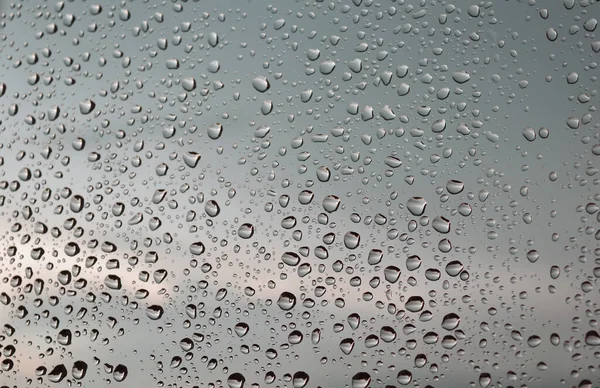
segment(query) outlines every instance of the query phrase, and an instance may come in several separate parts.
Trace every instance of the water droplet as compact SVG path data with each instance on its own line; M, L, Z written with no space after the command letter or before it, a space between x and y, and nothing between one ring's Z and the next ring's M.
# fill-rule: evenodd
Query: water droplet
M282 310L286 311L290 310L295 307L296 303L296 299L295 295L289 292L286 291L282 293L281 294L277 302L277 304Z
M234 330L237 336L239 337L243 337L247 334L249 330L249 326L245 323L238 323L237 325L236 323Z
M128 375L128 369L125 365L119 364L114 368L113 375L113 379L117 382L121 382L125 380Z
M539 259L539 253L535 250L529 250L526 256L529 262L534 263Z
M53 383L59 383L67 376L68 372L64 364L60 364L53 367L53 368L48 374L48 380Z
M436 231L440 233L445 234L449 233L451 224L449 220L444 217L440 216L436 216L432 222L432 226Z
M448 313L450 314L445 315L442 321L442 325L441 326L446 330L450 331L454 330L458 327L460 322L460 318L457 314L453 313Z
M392 327L388 326L383 326L380 330L380 337L384 342L389 343L393 342L396 338L397 336L396 332Z
M297 371L299 372L294 373L293 377L292 384L294 388L304 388L308 383L310 379L308 374L307 373L302 371Z
M527 343L529 346L533 348L538 346L540 345L542 341L540 337L536 335L533 335L528 338Z
M164 310L161 306L155 305L151 305L146 308L146 316L152 320L156 320L160 319L163 315L164 314Z
M452 77L454 81L460 84L462 84L469 81L470 79L470 75L465 71L456 71L452 73Z
M73 139L72 145L73 149L77 151L80 151L84 149L86 144L85 139L81 138L82 137L77 137L74 141Z
M80 380L84 378L87 372L88 367L87 363L84 362L79 360L74 362L72 370L72 375L75 380Z
M529 127L527 128L525 128L522 133L526 140L533 142L536 138L536 132L533 128Z
M220 208L217 202L213 200L210 200L206 202L204 209L207 214L211 217L215 217L219 215L220 211Z
M376 265L378 264L382 261L383 257L383 251L382 251L378 249L370 249L367 261L369 265Z
M221 123L215 123L210 125L209 125L207 129L207 133L210 139L215 140L219 139L221 136L223 132L223 127Z
M456 180L451 180L447 182L446 187L447 191L451 194L455 195L460 193L463 191L464 187L464 183L460 181Z
M185 91L190 92L196 89L196 81L194 77L186 77L182 79L181 82L182 87Z
M330 180L331 174L330 170L326 167L325 166L321 166L317 168L317 173L316 171L317 179L321 182L327 182Z
M422 297L418 296L411 296L407 301L405 304L406 311L407 310L411 312L418 312L422 310L424 306L425 303Z
M456 260L449 262L446 266L445 270L447 274L453 277L458 276L463 269L463 265L460 261Z
M397 382L401 385L408 385L411 383L412 379L412 373L405 369L400 371L397 375Z
M364 372L359 372L352 377L352 383L351 381L352 388L366 388L370 385L371 381L371 377L368 373Z
M488 373L481 373L479 377L479 384L481 388L485 388L489 387L492 381L491 375Z
M94 101L88 99L79 103L79 107L80 113L86 115L91 113L94 109L96 105Z
M440 279L441 277L441 273L440 271L436 269L430 268L425 271L425 275L426 279L432 281L436 281Z
M252 237L254 234L254 227L253 225L249 223L244 223L246 224L242 224L238 230L238 236L239 236L244 239L248 239Z
M355 313L351 313L347 318L347 321L350 326L353 330L356 330L358 327L360 323L361 319L359 314Z
M199 242L192 243L190 246L190 253L197 256L203 254L205 251L205 247L203 243L198 241Z
M349 249L356 249L360 244L360 236L357 232L349 231L344 235L344 239L343 239L345 247Z
M397 282L401 274L401 270L398 267L394 266L387 266L384 270L384 277L387 282L392 283L392 284Z
M385 156L384 162L386 165L392 168L397 168L401 166L402 164L402 162L397 158L393 156L387 156L386 158Z
M281 261L285 264L291 266L297 266L300 262L300 256L293 252L286 252L281 256Z
M426 200L424 198L420 197L411 197L407 202L407 208L412 215L416 216L420 216L424 214L427 204Z
M314 193L313 192L308 190L303 190L298 196L298 200L300 204L304 205L308 205L312 201L314 197Z
M600 336L597 331L593 330L591 330L586 333L585 338L585 343L590 346L600 346Z
M342 339L339 345L340 350L345 354L348 355L352 352L353 348L354 348L355 342L352 338L344 338L346 339Z
M270 89L270 84L266 77L261 76L255 77L252 82L252 87L259 92L263 93Z
M198 153L192 151L184 153L182 158L184 162L188 167L195 168L198 164L201 159L201 155Z
M219 43L219 37L217 33L215 32L210 32L207 39L210 46L212 47L216 47Z
M332 213L338 210L339 207L341 202L340 198L334 195L328 195L323 201L322 205L325 211Z
M336 66L335 62L331 60L326 60L320 63L319 70L322 74L327 75L331 74L334 70Z
M244 376L240 373L233 373L228 377L227 382L229 388L243 388L246 380Z
M120 290L122 287L122 282L120 277L114 274L110 274L106 276L104 280L104 284L110 289L115 290Z

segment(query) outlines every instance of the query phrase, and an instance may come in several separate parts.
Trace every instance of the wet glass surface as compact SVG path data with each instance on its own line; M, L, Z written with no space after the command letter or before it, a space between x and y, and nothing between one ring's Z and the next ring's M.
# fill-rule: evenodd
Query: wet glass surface
M600 387L599 205L600 125L597 113L600 3L594 0L469 1L465 0L215 1L53 1L0 1L0 387L17 387L247 387Z

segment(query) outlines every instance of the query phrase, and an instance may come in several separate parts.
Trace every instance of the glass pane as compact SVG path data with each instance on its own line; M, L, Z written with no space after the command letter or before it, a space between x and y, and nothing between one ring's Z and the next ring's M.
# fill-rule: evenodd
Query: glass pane
M399 0L221 1L208 0L64 1L0 1L0 326L0 387L230 387L600 387L599 207L600 123L597 115L600 6L596 0L528 1Z

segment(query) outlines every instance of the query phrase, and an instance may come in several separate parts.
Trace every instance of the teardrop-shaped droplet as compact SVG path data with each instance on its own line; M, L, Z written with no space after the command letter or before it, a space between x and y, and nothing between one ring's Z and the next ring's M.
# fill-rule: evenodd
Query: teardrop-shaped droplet
M80 113L84 114L85 115L89 114L94 110L95 106L95 102L89 99L87 99L79 103L79 107Z
M249 328L248 324L242 322L237 324L236 324L234 328L234 331L238 337L242 337L246 335L248 333L249 329Z

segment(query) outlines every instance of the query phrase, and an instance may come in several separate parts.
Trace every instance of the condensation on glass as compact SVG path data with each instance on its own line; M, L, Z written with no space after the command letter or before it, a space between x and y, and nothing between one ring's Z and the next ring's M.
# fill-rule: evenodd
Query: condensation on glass
M600 231L600 122L598 118L600 4L595 0L524 1L416 0L200 1L196 0L66 1L12 0L0 4L0 387L226 387L481 387L600 387Z

